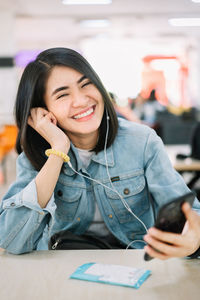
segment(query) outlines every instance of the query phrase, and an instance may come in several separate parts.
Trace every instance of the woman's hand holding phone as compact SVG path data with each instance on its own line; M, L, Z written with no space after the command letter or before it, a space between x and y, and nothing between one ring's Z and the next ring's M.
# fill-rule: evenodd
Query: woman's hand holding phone
M187 221L182 234L178 234L164 231L158 229L154 227L148 230L148 234L144 236L144 239L148 244L144 249L147 254L152 257L157 258L164 260L174 257L183 257L188 256L195 252L200 246L200 217L197 213L193 211L188 203L184 203L182 206L182 210L185 216Z
M50 144L52 148L65 152L67 154L70 147L70 141L66 134L57 126L57 121L53 113L46 110L46 109L39 107L35 108L32 108L28 120L28 124L34 129Z

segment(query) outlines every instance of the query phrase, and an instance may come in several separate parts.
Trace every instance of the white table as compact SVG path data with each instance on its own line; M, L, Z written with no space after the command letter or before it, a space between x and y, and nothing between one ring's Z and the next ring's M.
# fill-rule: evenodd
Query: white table
M190 149L190 145L166 145L165 147L169 157L175 169L179 172L185 172L200 171L200 160L193 159L191 158L187 158L182 160L180 159L176 159L176 155L179 153L189 155L191 150Z
M77 300L81 299L94 300L123 300L121 299L142 300L195 300L200 299L200 259L191 260L185 259L174 259L163 261L155 259L149 262L143 261L143 250L69 250L65 251L40 251L17 256L0 251L0 300ZM131 288L109 285L77 280L69 279L70 274L74 272L77 267L88 262L93 262L117 264L140 268L150 269L152 274L142 285L138 290Z

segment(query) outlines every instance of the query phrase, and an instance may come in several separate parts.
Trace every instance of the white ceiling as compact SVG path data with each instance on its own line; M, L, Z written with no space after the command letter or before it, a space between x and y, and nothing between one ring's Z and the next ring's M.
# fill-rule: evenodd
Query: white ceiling
M196 4L189 0L113 0L112 5L67 6L62 4L60 0L0 0L0 10L6 10L13 13L15 17L14 35L16 40L16 49L31 48L44 48L59 45L78 45L81 40L99 35L106 35L110 38L149 38L154 37L164 39L164 38L183 39L200 38L200 27L173 27L168 24L168 19L175 17L200 17L200 4ZM101 19L106 18L110 20L111 24L108 28L100 29L89 28L91 29L82 28L79 23L82 19Z

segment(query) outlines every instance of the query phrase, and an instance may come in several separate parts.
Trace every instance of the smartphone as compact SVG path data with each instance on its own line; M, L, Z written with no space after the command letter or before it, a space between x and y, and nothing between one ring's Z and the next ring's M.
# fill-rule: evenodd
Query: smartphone
M158 213L157 219L156 219L154 227L155 227L163 231L175 233L181 233L184 227L186 220L185 216L181 209L182 206L184 202L188 202L192 207L195 198L195 194L191 192L188 193L175 199L174 199L169 202L161 207ZM152 259L154 259L146 253L144 255L144 260L148 261Z

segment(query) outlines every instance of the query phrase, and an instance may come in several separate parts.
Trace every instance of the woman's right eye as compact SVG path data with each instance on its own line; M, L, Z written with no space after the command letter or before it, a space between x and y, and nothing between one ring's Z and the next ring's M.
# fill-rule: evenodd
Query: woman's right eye
M70 94L63 94L59 96L58 95L57 100L61 98L69 95Z

